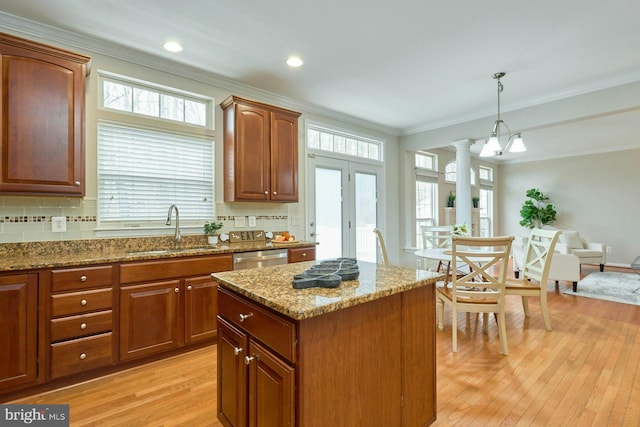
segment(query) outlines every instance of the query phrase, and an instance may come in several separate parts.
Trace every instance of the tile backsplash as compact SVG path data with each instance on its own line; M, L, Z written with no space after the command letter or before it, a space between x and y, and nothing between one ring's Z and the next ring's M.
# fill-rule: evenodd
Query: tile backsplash
M96 238L97 216L97 203L95 199L81 198L0 196L0 243L42 241L91 239ZM224 224L222 232L227 232L239 229L260 229L268 231L281 230L286 230L290 229L289 218L290 204L236 203L217 203L216 208L216 219ZM66 220L66 232L52 232L51 217L65 216ZM236 227L236 218L244 217L245 227ZM249 227L248 217L255 217L256 221L255 227ZM168 229L167 234L172 232Z

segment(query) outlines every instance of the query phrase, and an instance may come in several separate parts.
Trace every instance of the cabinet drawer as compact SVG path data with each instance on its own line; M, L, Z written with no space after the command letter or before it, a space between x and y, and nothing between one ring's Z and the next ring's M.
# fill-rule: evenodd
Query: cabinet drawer
M228 271L233 270L233 262L231 253L226 255L204 256L171 260L164 260L132 263L128 264L124 264L120 266L120 283L125 284L151 281L202 275L207 275L213 272Z
M235 326L243 330L272 349L291 362L295 362L295 353L296 331L294 322L282 316L277 315L258 305L219 286L218 291L218 301L219 315L229 321Z
M305 261L310 261L315 260L316 248L314 247L307 247L303 248L289 248L288 253L288 262L293 263Z
M95 288L93 287L110 286L112 283L112 277L113 269L111 265L105 266L78 268L58 270L51 271L51 289L53 292L78 289Z
M76 314L107 309L112 308L112 288L103 289L54 295L51 296L52 314L53 317Z
M112 364L113 359L112 354L112 332L103 334L55 344L51 344L51 377L55 378L80 372Z
M103 332L108 332L112 330L112 310L90 313L51 320L51 340L52 342L92 335Z

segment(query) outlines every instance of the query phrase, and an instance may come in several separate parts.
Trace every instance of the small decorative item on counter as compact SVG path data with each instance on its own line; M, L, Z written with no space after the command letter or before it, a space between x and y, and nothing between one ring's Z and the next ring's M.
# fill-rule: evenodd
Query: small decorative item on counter
M343 280L356 280L359 276L359 270L356 259L350 258L336 258L338 259L321 261L321 263L312 266L311 269L307 270L301 274L295 275L292 284L293 288L298 289L304 289L314 287L337 288Z
M220 221L211 221L204 224L204 232L208 237L208 243L215 246L218 242L218 231L223 227L223 223Z
M461 224L455 224L453 227L453 234L455 235L466 236L470 236L471 234L471 228L465 223Z
M280 234L275 236L272 241L275 242L296 242L295 236L289 234L289 232L285 231Z

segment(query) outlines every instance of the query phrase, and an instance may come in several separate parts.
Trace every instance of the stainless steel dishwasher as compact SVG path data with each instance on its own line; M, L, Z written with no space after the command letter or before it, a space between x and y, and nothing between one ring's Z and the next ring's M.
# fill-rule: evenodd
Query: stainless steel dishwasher
M265 267L276 265L288 264L288 253L287 249L274 249L272 250L266 250L247 252L234 253L233 258L233 269L236 270Z

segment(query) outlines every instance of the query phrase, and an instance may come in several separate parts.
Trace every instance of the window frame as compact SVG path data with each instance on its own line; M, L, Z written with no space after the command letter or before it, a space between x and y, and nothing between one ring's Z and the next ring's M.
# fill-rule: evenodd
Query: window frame
M206 140L211 142L211 152L212 178L210 200L212 208L211 217L204 218L208 214L203 213L203 218L196 220L188 220L181 215L180 228L183 234L191 234L202 233L202 227L205 222L216 218L215 189L215 155L214 106L215 100L211 97L126 76L103 70L98 70L97 89L97 109L95 131L96 144L99 144L98 127L101 123L106 123L135 128L151 130L162 133ZM166 94L191 98L206 102L207 108L205 126L134 113L110 108L103 106L103 78L110 80L116 79L130 85L132 84L159 90ZM169 228L165 225L166 219L166 213L160 218L153 217L146 221L132 221L108 222L102 221L100 210L99 188L96 189L96 227L94 231L96 237L116 237L166 235ZM98 155L99 147L96 147L96 186L99 186Z

